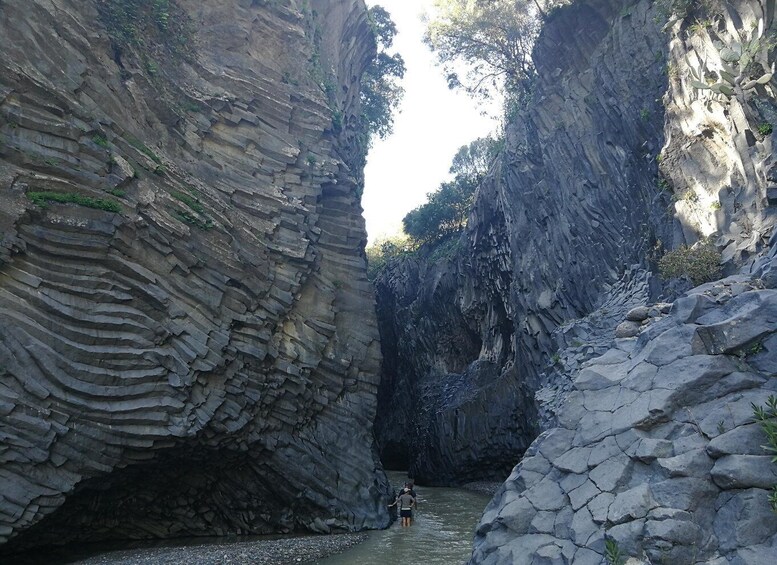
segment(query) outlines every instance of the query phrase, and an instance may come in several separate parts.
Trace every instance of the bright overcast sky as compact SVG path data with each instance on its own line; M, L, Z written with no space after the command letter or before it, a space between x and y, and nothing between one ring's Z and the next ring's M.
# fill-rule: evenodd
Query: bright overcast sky
M368 5L380 4L390 13L398 29L391 52L398 51L404 59L407 68L403 83L406 92L399 115L395 115L394 132L387 140L376 140L368 155L365 173L365 189L362 203L370 243L401 232L401 221L406 213L425 202L427 193L436 189L440 183L448 179L451 161L458 148L493 131L497 125L494 120L481 116L476 102L462 93L449 90L440 68L434 64L434 56L422 42L423 28L420 15L428 0L367 0Z

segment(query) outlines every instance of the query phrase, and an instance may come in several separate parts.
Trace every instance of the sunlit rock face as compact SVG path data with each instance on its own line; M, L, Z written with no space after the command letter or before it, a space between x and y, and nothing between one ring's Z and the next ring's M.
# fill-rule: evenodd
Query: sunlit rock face
M709 69L719 69L721 45L752 35L762 17L772 26L774 4L744 1L711 6L715 24L691 26L694 20L678 21L661 34L649 24L661 16L649 1L628 6L606 1L581 3L559 13L540 40L537 53L544 99L562 116L586 81L613 102L590 120L590 136L606 136L604 145L590 150L608 177L618 173L611 149L643 127L664 129L664 145L655 146L644 132L646 152L635 145L621 146L620 170L635 168L635 182L651 195L650 181L673 199L660 195L630 201L635 186L621 178L621 191L605 192L623 214L619 221L605 202L589 208L562 179L563 199L554 191L556 202L575 202L582 212L569 229L587 234L577 246L573 240L563 245L574 259L570 268L580 270L575 292L601 292L587 316L550 331L530 332L521 339L541 351L543 338L555 337L555 366L541 374L537 403L544 429L487 508L477 530L471 564L601 563L608 549L633 563L770 563L777 559L777 532L768 500L776 470L762 447L767 438L753 419L753 404L764 405L777 386L775 331L775 248L773 203L774 159L770 136L758 131L758 125L772 121L775 105L769 85L732 100L691 86L689 67L706 60ZM709 235L723 255L723 271L738 274L694 288L669 303L650 304L658 281L638 269L612 287L603 286L592 268L605 272L595 253L607 258L619 245L645 266L665 249ZM646 72L633 74L650 53L664 65L668 82L656 97L658 108L633 97L630 112L621 103L632 90L612 91L621 76L638 91ZM564 52L580 14L593 19L584 27L602 32L590 35L590 66L576 56L551 58L547 55ZM650 239L613 238L642 206ZM554 144L546 141L523 168L528 172L541 163L552 179L565 160L546 161L544 156ZM513 246L514 254L543 264L541 238ZM558 244L557 233L564 216L549 214L547 243ZM546 270L525 265L523 271L539 284L535 292L542 296ZM541 320L565 303L549 301L536 314ZM579 79L565 73L559 61L574 61ZM655 174L656 146L660 150L660 177ZM556 82L565 94L554 96L551 82ZM575 161L584 172L593 161ZM597 194L609 181L587 191ZM545 255L558 256L552 244Z
M394 407L413 405L410 428L429 435L428 441L409 441L401 448L394 424L387 426L379 416L377 431L382 453L408 453L409 465L422 481L453 475L467 478L504 477L537 433L539 423L533 395L540 382L540 372L557 346L550 334L563 322L587 314L602 303L613 284L631 289L632 265L639 262L658 240L672 233L665 209L668 202L658 191L655 158L663 144L661 95L666 91L665 48L659 28L642 8L634 8L633 20L611 28L620 8L603 2L583 3L555 14L538 43L535 58L539 75L528 107L506 130L506 147L480 188L467 227L450 259L433 265L401 263L377 281L379 320L384 350L384 375L379 412L391 418ZM438 423L433 431L422 421L428 405ZM434 406L434 396L447 398L440 406ZM461 392L448 394L446 386Z
M773 30L774 4L746 1L711 5L713 24L679 20L667 28L655 3L590 0L553 12L533 53L538 75L530 103L507 128L505 149L480 188L468 226L449 258L403 259L377 279L378 307L386 376L380 394L378 438L383 456L406 462L420 480L455 479L500 468L494 449L481 456L472 445L506 446L518 464L520 451L543 431L485 513L476 536L472 563L602 563L605 534L615 538L625 554L650 562L770 563L775 560L775 530L767 525L768 493L757 469L767 464L751 419L750 402L764 402L775 386L772 307L774 276L775 162L771 138L760 125L777 123L773 93L768 84L731 99L691 86L689 68L705 60L709 70L719 70L721 45L752 37L762 17ZM655 275L658 260L665 251L707 237L723 253L723 272L739 276L693 290L690 298L680 298ZM654 305L662 293L670 299ZM409 431L403 444L402 425Z
M3 0L0 9L0 315L0 541L12 540L4 550L68 540L311 530L316 532L386 526L386 482L373 448L372 423L375 413L380 355L371 288L365 277L364 228L360 207L361 165L351 135L361 74L375 51L362 0L295 2L180 0L170 3L168 43L116 44L106 30L105 3L79 0Z

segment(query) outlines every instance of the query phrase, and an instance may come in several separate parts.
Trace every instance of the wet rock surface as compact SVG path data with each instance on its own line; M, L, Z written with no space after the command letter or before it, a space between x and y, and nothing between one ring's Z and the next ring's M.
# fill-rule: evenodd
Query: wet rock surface
M264 533L302 529L324 532L386 526L388 486L374 453L372 432L380 357L372 291L365 274L360 162L351 138L359 76L375 52L363 2L315 0L307 9L294 3L180 0L171 4L170 37L180 22L192 30L181 56L147 41L150 51L120 45L108 33L96 1L10 1L0 7L0 268L0 542L11 540L1 551L74 540ZM336 88L325 94L313 60Z

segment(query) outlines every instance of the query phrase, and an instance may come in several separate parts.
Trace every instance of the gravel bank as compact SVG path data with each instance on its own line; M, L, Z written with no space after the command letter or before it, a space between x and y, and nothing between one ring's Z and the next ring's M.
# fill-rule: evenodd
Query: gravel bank
M115 550L106 550L90 557L68 555L63 551L57 551L44 557L41 553L20 556L18 562L27 565L54 564L109 565L278 565L313 564L325 557L339 553L360 543L367 539L367 533L324 535L274 539L256 539L199 543L195 540L176 546L154 547L140 547Z
M199 565L218 565L237 564L270 565L311 564L327 556L339 553L367 539L366 533L323 536L310 536L272 540L238 541L226 543L132 550L115 551L76 562L82 565L189 565L195 563Z
M496 493L497 490L504 482L492 481L473 481L462 485L461 488L472 491L492 496Z

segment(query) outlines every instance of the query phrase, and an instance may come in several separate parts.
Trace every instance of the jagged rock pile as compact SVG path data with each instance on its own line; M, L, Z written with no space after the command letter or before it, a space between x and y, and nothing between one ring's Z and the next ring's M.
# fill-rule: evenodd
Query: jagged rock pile
M763 288L762 280L736 276L702 286L674 302L670 315L649 323L639 338L617 339L609 351L583 365L558 416L558 427L542 433L489 505L477 530L472 563L550 563L601 564L607 536L616 541L622 554L650 563L768 564L777 560L777 524L768 502L769 489L777 483L777 467L764 452L765 435L754 419L752 404L761 405L777 390L777 290Z
M149 23L168 26L166 36L185 45L186 55L149 41L123 43L109 33L102 10L113 3L76 0L4 0L0 8L0 315L0 542L14 538L6 549L75 539L273 532L304 528L318 532L386 526L387 482L374 455L372 431L380 354L371 293L362 250L365 234L359 201L361 174L349 139L360 77L375 50L362 1L262 2L181 0L169 3L169 18ZM140 33L129 25L121 33Z
M634 337L640 334L641 330L654 319L668 313L672 305L664 302L651 307L641 306L636 307L627 312L626 319L616 327L615 334L615 338L625 338Z

